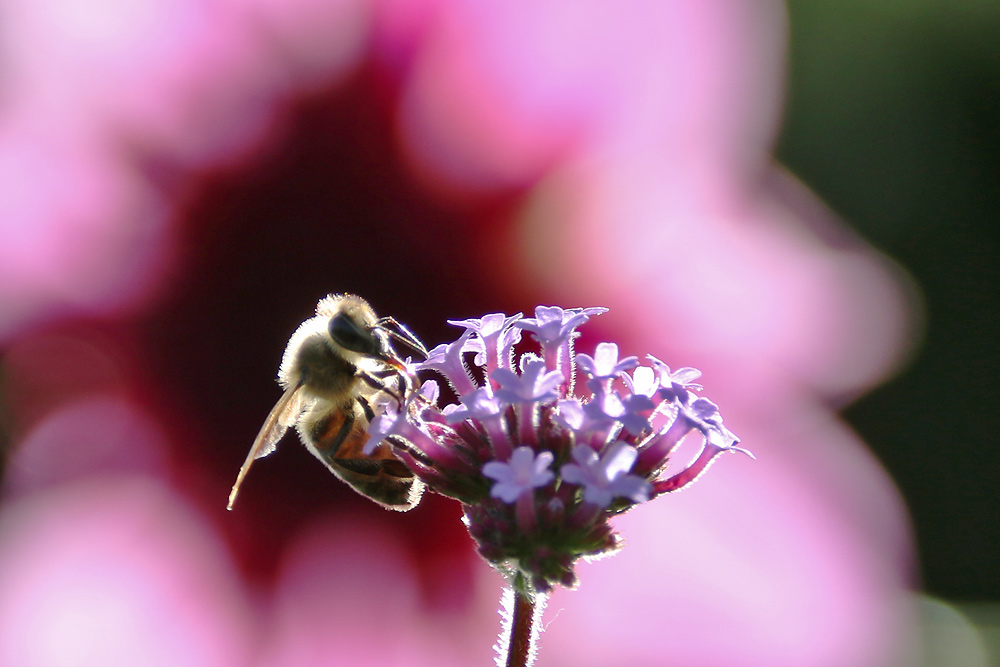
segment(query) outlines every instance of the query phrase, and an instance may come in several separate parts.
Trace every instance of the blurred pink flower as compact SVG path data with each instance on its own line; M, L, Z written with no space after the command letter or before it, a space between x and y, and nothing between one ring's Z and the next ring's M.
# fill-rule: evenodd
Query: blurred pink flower
M0 665L150 665L235 666L248 664L252 615L243 590L219 540L205 522L172 493L147 478L96 477L7 504L0 512Z
M619 521L628 546L614 558L581 569L579 591L557 593L549 605L541 665L756 665L808 667L892 665L908 648L912 546L904 508L889 478L830 408L883 380L902 360L912 304L902 274L852 235L769 157L780 111L785 22L782 4L694 0L621 3L569 0L476 3L457 0L174 2L44 0L0 3L0 93L0 337L7 340L30 325L68 313L112 315L147 306L177 266L178 196L154 174L245 161L281 138L283 95L337 85L367 56L399 80L395 111L400 147L414 180L450 202L518 186L526 194L506 222L506 245L491 246L485 274L511 293L568 306L600 303L612 307L602 320L627 355L641 350L703 369L710 394L726 405L727 423L759 457L756 463L733 458L692 489L640 508ZM143 654L167 664L246 664L253 654L264 664L319 664L345 654L376 664L482 664L498 625L495 610L500 579L484 568L460 615L422 615L411 562L393 536L347 522L313 527L288 546L274 596L250 593L211 524L158 478L167 478L158 432L124 400L106 398L63 405L16 445L0 514L0 664L60 664L55 639L82 664L136 664ZM69 429L84 414L151 447L131 464L66 467L57 443L77 443Z
M370 8L361 0L202 3L194 0L105 0L95 3L67 0L29 2L0 2L5 19L0 29L4 106L0 113L0 291L0 337L24 324L63 312L120 312L126 305L146 302L168 274L172 238L167 224L171 211L154 177L156 169L189 169L244 157L281 128L273 109L279 95L307 86L333 83L359 59L364 45Z
M418 578L408 557L406 545L389 533L358 520L326 520L306 527L289 547L281 565L265 647L260 662L262 666L296 665L304 667L337 664L364 666L412 666L488 664L499 624L496 615L496 591L483 586L476 606L453 612L430 611L425 607L416 583Z

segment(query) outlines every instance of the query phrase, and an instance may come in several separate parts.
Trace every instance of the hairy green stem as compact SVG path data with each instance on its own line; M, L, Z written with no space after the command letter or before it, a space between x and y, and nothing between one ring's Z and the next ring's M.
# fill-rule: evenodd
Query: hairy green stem
M503 602L504 612L504 627L498 647L500 655L497 662L498 667L529 667L534 663L537 651L538 625L544 605L544 596L528 594L516 585L505 590Z

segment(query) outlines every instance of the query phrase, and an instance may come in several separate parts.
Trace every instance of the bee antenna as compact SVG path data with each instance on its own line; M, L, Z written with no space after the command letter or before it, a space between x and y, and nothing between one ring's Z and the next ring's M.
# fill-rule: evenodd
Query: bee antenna
M406 327L389 315L388 317L383 317L378 320L379 328L390 336L403 343L413 350L421 354L425 360L429 355L425 347L417 337ZM390 324L392 328L385 327Z

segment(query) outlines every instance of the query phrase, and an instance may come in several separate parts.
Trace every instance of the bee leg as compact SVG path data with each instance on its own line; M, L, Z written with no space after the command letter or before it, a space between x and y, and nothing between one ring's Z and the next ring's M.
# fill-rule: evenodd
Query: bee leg
M367 420L370 424L374 419L375 415L367 399L363 396L359 396L356 400L361 406Z
M405 381L402 374L395 370L388 370L383 372L385 377L379 377L382 373L371 374L367 372L359 372L358 375L364 382L373 388L387 394L397 401L398 405L403 405L404 399L399 390L388 385L385 380L390 377L395 376L401 379L405 386Z
M391 435L388 439L393 448L401 450L406 452L419 462L429 467L434 467L434 462L427 455L412 447L406 442L400 438ZM360 395L356 400L361 407L369 423L373 422L375 415L367 399Z
M434 461L424 453L412 447L402 439L395 436L390 436L387 440L392 444L393 448L404 451L421 463L429 467L435 467Z

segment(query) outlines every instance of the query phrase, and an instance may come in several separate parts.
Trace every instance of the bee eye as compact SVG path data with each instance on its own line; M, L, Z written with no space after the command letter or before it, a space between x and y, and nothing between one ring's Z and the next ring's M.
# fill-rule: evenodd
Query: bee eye
M371 356L376 356L381 352L378 340L367 330L358 325L354 320L342 313L337 313L329 322L329 333L333 341L347 350Z

